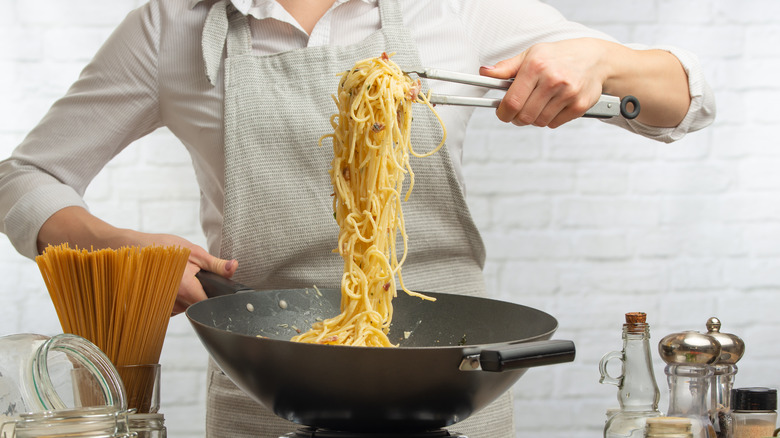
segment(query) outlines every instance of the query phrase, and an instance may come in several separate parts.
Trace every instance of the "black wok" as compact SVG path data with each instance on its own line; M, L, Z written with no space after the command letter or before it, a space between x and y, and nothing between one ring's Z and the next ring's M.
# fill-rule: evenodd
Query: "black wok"
M573 361L575 353L572 341L549 341L557 327L556 319L541 311L515 304L482 298L427 292L436 302L424 301L401 292L393 302L395 310L390 335L399 348L375 348L303 344L288 341L299 332L308 330L314 321L338 314L340 294L337 290L306 289L254 291L212 274L199 275L211 299L191 305L185 313L213 359L237 386L281 417L303 425L347 432L414 431L438 429L463 420L487 405L512 386L529 367Z

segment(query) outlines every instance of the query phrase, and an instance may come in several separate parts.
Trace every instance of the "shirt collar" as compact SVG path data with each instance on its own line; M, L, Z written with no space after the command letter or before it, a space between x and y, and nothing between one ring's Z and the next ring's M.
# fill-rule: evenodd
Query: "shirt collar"
M273 0L229 0L238 11L245 15L249 14L252 10L252 15L259 19L266 18L271 15L271 12L277 3ZM194 8L197 4L207 0L190 0L190 9ZM359 0L371 5L375 5L379 0ZM351 0L336 0L334 6L344 3Z

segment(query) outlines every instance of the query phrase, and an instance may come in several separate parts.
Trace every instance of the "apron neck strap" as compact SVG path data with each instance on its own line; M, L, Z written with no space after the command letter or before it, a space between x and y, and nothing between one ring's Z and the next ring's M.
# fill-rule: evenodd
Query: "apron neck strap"
M227 38L227 57L230 57L250 54L252 50L252 44L251 29L249 23L248 16L241 13L230 3L227 7L227 11L229 23Z
M388 28L403 28L403 22L401 10L398 0L378 0L381 26L383 29Z
M252 47L251 32L248 17L239 12L233 5L230 0L219 0L212 5L208 13L204 24L201 47L207 77L212 86L216 86L224 49L227 45L227 57L251 53ZM403 28L403 20L400 6L398 0L378 0L381 27L385 29L392 28Z

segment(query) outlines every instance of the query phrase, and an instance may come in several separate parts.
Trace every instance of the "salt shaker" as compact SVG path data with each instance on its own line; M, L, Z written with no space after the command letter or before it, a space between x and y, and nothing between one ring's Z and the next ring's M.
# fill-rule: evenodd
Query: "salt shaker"
M631 437L645 437L646 418L661 416L658 406L660 394L653 371L651 356L649 326L646 322L646 314L640 312L626 313L622 332L623 348L620 352L614 351L606 354L601 360L599 366L601 375L600 382L618 386L618 400L621 408L607 422L604 429L604 438ZM619 359L622 363L622 374L618 377L613 377L608 374L607 363L613 359Z
M715 338L721 346L721 353L717 361L712 365L713 375L711 386L711 395L709 412L712 423L718 438L732 438L731 394L736 374L738 370L736 363L741 359L745 351L745 345L742 339L735 335L721 332L721 321L715 317L710 317L706 323L707 335Z
M669 407L667 415L671 417L685 417L691 419L691 432L694 438L716 438L716 434L708 413L707 404L709 393L709 386L713 373L711 365L717 361L721 353L721 347L717 340L710 336L693 331L669 334L659 342L659 352L662 358L667 364L665 371L669 388Z

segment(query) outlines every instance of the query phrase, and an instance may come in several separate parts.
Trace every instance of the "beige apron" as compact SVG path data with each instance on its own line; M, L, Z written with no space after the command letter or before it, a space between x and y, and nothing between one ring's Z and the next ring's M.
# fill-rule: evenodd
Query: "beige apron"
M239 270L233 278L256 289L318 287L339 288L343 266L342 258L331 250L337 247L338 227L333 218L331 187L328 171L333 154L329 142L318 148L317 139L332 130L328 119L337 110L331 98L337 87L339 75L359 60L395 52L393 59L403 68L421 65L415 44L403 24L398 0L379 0L381 28L359 44L341 47L327 46L300 49L267 56L252 55L249 20L224 0L213 5L206 22L203 51L210 79L214 79L226 38L227 56L224 62L225 102L225 204L220 257L239 259ZM403 206L409 241L409 253L402 272L406 286L413 290L483 295L484 246L470 215L446 147L429 158L411 158L416 177L411 199ZM208 437L277 437L300 427L275 416L236 388L212 362L208 370L207 431ZM509 392L479 414L451 428L472 438L481 437L512 437L514 432ZM441 127L426 107L415 105L412 142L418 152L437 146L441 138Z

